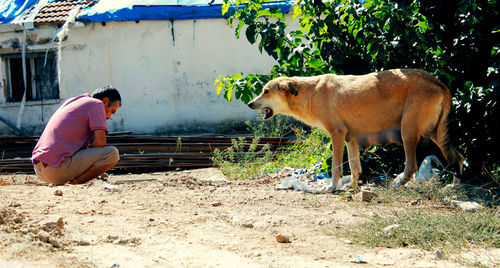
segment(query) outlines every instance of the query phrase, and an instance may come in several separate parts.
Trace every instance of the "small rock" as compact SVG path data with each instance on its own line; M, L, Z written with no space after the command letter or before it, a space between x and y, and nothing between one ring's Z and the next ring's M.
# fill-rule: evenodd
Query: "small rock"
M56 190L55 192L54 190L54 195L57 196L62 196L63 194L64 193L60 190Z
M290 239L286 236L279 234L276 237L276 241L279 243L291 243Z
M348 244L352 244L353 242L350 240L346 240L348 239L344 240L344 243Z
M464 211L467 212L474 212L483 208L479 203L475 202L466 201L462 201L452 200L451 202L451 206L455 208L459 208Z
M8 206L11 207L19 207L22 205L19 203L15 202L11 202L11 204L10 202Z
M113 235L108 235L106 238L105 242L112 243L119 238L119 236Z
M79 246L89 246L90 244L90 242L83 240L75 240L74 243Z
M38 239L42 242L46 242L49 241L49 237L50 237L48 233L44 231L40 231L38 235Z
M378 194L377 194L370 189L365 189L361 191L362 201L369 202L374 198L378 196Z
M382 229L383 232L388 232L392 230L400 227L400 225L398 224L394 224L389 226L388 226Z
M442 259L443 257L443 253L441 252L443 251L437 250L434 252L436 259Z
M368 215L369 217L374 218L378 217L379 215L377 213L373 212L369 212Z
M415 200L410 203L412 205L418 205L421 201L421 199L419 198Z
M140 240L139 238L134 237L132 238L122 239L117 242L117 244L124 245L130 244L134 244L138 245Z
M23 222L23 221L22 217L18 217L20 216L16 217L13 219L13 222L19 224Z
M50 237L48 242L54 247L56 248L60 248L61 246L60 242L56 239L52 237Z
M220 206L223 204L220 202L214 202L210 204L211 206L216 207Z
M241 225L243 228L254 228L254 225L251 223L245 223Z
M37 239L38 237L38 235L32 233L28 233L27 232L26 237L29 241L33 241Z
M64 227L63 217L59 217L57 221L45 222L47 223L42 224L41 229L47 232L59 235L62 234L62 230Z

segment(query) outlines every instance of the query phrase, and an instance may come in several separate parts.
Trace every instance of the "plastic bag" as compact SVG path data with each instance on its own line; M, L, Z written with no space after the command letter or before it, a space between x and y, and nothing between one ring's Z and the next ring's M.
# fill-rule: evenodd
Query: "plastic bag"
M412 180L420 182L422 181L426 181L431 178L434 177L436 178L440 176L441 170L436 167L444 168L444 167L438 158L434 155L430 155L426 157L425 157L420 166L418 170L415 174ZM433 162L435 165L437 166L433 166Z

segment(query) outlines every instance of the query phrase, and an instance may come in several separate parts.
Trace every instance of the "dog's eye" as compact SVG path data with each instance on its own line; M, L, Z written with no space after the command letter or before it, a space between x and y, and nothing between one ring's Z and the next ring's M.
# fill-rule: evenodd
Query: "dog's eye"
M269 90L265 90L264 93L264 94L268 94L269 92Z

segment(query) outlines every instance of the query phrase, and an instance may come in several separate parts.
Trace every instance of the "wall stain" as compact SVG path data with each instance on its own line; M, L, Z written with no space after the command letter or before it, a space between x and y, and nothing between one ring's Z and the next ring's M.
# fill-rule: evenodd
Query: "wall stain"
M171 31L173 46L175 46L175 37L174 24L174 20L172 19L170 19L171 25Z

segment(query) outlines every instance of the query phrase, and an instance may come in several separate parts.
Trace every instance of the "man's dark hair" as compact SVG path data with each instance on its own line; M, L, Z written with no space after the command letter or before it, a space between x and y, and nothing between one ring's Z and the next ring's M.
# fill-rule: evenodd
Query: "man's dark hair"
M97 99L102 100L107 97L110 101L110 103L115 103L116 101L120 101L120 107L121 105L121 97L117 89L111 86L105 86L95 90L91 95L93 98Z

